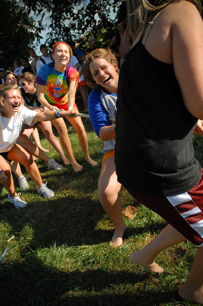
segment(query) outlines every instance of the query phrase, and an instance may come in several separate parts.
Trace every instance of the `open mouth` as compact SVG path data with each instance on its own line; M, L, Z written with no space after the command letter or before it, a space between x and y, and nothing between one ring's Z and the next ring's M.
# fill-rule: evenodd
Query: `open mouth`
M110 79L110 77L108 77L104 79L103 82L105 83L109 81Z
M18 104L16 105L12 105L12 109L16 109L19 108L20 105Z

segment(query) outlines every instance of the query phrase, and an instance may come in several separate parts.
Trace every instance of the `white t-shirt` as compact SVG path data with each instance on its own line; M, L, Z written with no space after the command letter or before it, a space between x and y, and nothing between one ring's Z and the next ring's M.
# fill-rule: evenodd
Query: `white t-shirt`
M24 69L24 66L21 66L19 67L14 70L14 74L17 76L22 74L22 70Z
M37 61L36 68L36 72L38 73L41 67L45 65L40 59ZM50 56L46 57L44 56L39 57L42 58L45 62L46 64L50 64L49 63L53 62L53 60Z
M19 112L15 113L11 118L3 117L0 112L0 153L3 152L9 152L12 148L16 142L21 132L23 124L24 123L31 126L34 118L37 113L36 111L28 109L27 107L23 106L21 106Z
M76 56L73 55L70 59L70 65L77 70L77 65L79 62Z

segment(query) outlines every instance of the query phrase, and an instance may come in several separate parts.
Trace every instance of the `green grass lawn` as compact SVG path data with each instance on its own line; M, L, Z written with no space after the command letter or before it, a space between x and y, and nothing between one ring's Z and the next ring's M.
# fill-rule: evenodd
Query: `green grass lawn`
M99 203L97 191L97 183L101 165L102 153L102 144L93 132L89 119L84 119L84 123L87 131L91 156L99 162L98 168L93 168L85 162L75 131L69 126L69 135L77 161L83 165L83 172L75 173L70 166L58 172L48 169L46 163L38 160L37 162L44 182L48 181L48 186L55 191L55 197L51 199L45 199L37 194L35 183L25 174L30 185L30 190L22 192L23 198L29 203L25 209L18 210L8 202L6 190L0 187L0 257L6 248L9 249L0 264L0 306L14 306L85 305L110 306L135 305L195 305L186 301L181 300L176 291L185 280L191 267L196 249L189 241L170 248L159 255L157 261L166 271L160 275L152 274L147 269L133 265L128 259L130 254L146 245L166 224L160 217L135 201L125 190L121 191L123 209L129 205L134 205L139 209L136 216L132 221L124 217L127 228L124 238L124 245L118 249L110 247L109 242L113 234L113 225ZM200 136L195 136L194 140L196 155L202 164L203 141ZM45 139L41 139L43 146L50 149L49 156L61 162L58 155ZM16 191L20 191L15 179Z

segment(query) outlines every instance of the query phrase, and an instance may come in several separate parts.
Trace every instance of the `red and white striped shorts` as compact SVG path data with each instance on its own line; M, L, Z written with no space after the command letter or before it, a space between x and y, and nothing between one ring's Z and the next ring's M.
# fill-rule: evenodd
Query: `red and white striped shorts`
M172 196L166 197L160 197L143 194L130 190L126 188L131 195L138 201L158 214L163 218L184 236L195 245L200 247L203 246L203 171L200 179L196 186L189 191L184 193Z

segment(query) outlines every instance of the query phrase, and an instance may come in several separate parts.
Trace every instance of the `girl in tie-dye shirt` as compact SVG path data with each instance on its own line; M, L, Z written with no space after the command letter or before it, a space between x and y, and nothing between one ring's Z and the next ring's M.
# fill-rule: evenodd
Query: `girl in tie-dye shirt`
M69 45L64 42L57 42L52 49L52 55L55 62L42 66L37 76L36 82L38 85L38 99L43 106L51 110L55 110L56 119L52 120L52 122L57 129L62 147L68 156L71 164L75 172L81 171L83 167L77 163L73 154L72 148L68 134L67 128L63 118L60 118L60 110L62 109L66 110L77 109L75 102L75 95L79 78L79 72L69 65L69 60L73 53ZM75 117L73 118L67 117L68 120L77 132L79 140L81 146L87 162L92 166L96 166L97 164L89 155L87 135L84 126L80 117Z

